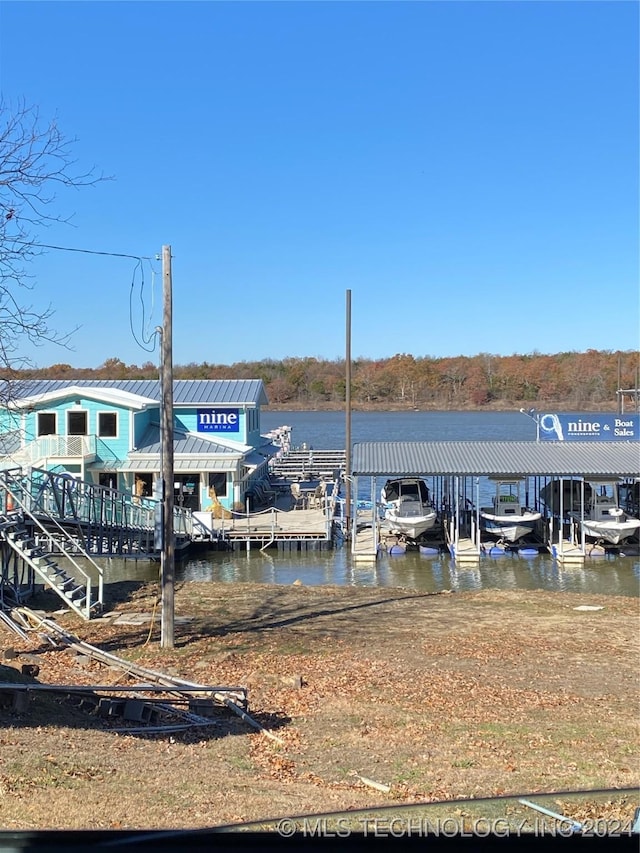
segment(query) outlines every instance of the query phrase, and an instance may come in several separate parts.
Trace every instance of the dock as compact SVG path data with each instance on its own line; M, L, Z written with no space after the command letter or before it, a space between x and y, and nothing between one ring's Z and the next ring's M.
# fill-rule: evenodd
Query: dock
M300 449L291 450L279 457L275 457L268 463L271 482L287 482L305 480L326 480L337 481L345 470L346 460L346 450L317 450L304 446Z
M565 519L556 519L552 501L546 501L541 491L550 483L603 481L603 472L607 472L607 481L626 487L626 505L619 510L637 519L638 503L633 490L638 480L638 440L586 441L581 437L575 440L559 441L368 441L354 444L349 474L357 494L364 478L373 486L376 477L429 478L432 498L445 523L447 547L455 562L479 562L482 554L495 545L503 545L511 551L535 553L547 549L559 563L576 563L584 561L585 556L597 556L602 552L615 554L627 549L639 549L637 533L626 540L622 548L601 543L589 544L583 527L580 535L566 529ZM512 547L487 531L482 519L481 489L491 480L524 481L524 504L541 521L527 536L518 539L518 547Z
M275 505L269 509L258 511L248 515L235 515L229 519L223 519L220 523L219 533L223 541L227 542L234 550L242 544L249 550L253 544L261 548L276 547L280 550L306 550L331 549L333 541L333 521L330 508L315 507L303 509L280 509Z
M338 501L339 481L324 481L324 494L317 495L318 480L302 481L279 478L271 481L272 488L263 492L263 502L248 512L226 511L217 517L211 512L194 512L194 527L193 544L216 544L219 549L236 550L243 546L248 550L255 546L263 550L273 546L283 551L300 550L325 550L333 547L337 532L336 508ZM294 499L291 486L295 483L300 487L300 498Z
M225 511L225 518L216 518L211 524L222 547L237 548L241 546L293 550L329 548L349 540L351 554L355 560L372 560L382 551L399 553L403 546L448 552L457 563L477 562L494 546L516 551L520 549L488 537L480 521L480 478L525 479L518 471L533 470L526 478L525 491L527 503L530 488L537 502L541 482L549 478L586 476L575 473L593 464L582 450L571 445L550 448L531 442L369 442L354 446L352 471L351 515L346 514L343 498L339 497L339 487L345 475L346 451L338 449L317 449L304 444L296 449L283 442L277 455L269 461L269 481L247 501L247 512ZM397 541L386 535L376 498L374 478L388 475L405 476L407 471L412 476L430 477L433 502L439 517L437 534L429 537L425 542ZM584 560L586 546L558 540L554 532L552 519L545 516L537 529L518 543L521 548L533 552L548 549L560 563ZM605 463L621 477L629 476L628 448L615 447ZM326 484L331 500L319 506L311 499L318 484ZM368 477L371 485L371 500L353 499L361 493L358 484L361 477ZM302 503L292 488L301 489L306 497ZM603 457L607 449L599 447ZM555 469L555 475L544 474Z

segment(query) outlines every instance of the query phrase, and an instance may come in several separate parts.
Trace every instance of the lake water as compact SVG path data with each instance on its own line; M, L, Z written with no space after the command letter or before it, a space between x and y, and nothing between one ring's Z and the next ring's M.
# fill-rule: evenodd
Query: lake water
M352 443L367 441L428 441L451 440L536 440L536 425L533 419L518 412L495 413L487 412L412 412L353 412L351 419L351 431ZM261 416L262 433L285 424L292 427L292 440L295 445L305 443L320 449L345 449L346 418L343 412L263 412Z
M275 551L200 552L177 566L176 576L181 581L243 582L289 584L299 579L304 585L358 585L400 587L430 592L448 589L460 591L478 589L539 589L578 592L589 594L638 595L640 587L640 560L639 556L590 558L580 567L563 567L548 555L483 557L477 567L457 566L448 555L426 556L414 551L397 556L384 554L371 566L352 562L348 546L330 551L282 553ZM532 419L517 412L498 413L416 412L353 412L351 428L352 441L523 440L536 441L536 424ZM262 431L266 432L284 424L291 426L293 445L306 444L318 449L344 449L346 425L344 412L263 412L261 417ZM136 563L112 560L106 572L107 579L150 579L158 576L158 565L144 562Z

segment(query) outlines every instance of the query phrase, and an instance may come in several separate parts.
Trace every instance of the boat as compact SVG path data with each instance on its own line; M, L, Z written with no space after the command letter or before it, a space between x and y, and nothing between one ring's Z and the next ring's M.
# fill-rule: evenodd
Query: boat
M571 508L567 515L581 526L586 538L616 546L633 536L640 530L640 519L628 514L619 504L619 485L617 481L605 482L601 481L596 484L591 484L590 497L585 503L583 512L581 506Z
M484 532L504 542L514 543L528 535L534 533L537 522L542 518L541 513L522 506L520 495L520 480L495 480L496 488L491 507L480 507L480 525Z
M403 535L409 539L416 540L436 525L437 514L432 502L427 485L421 478L400 478L388 480L382 488L381 499L384 510L384 517L391 531Z
M545 505L551 515L558 517L562 514L565 519L571 511L578 511L583 503L588 504L591 499L592 489L590 484L581 480L572 479L553 479L539 490L539 498ZM560 482L562 482L562 493L561 491Z
M618 491L620 505L630 516L640 517L640 477L633 480L627 480L620 483Z

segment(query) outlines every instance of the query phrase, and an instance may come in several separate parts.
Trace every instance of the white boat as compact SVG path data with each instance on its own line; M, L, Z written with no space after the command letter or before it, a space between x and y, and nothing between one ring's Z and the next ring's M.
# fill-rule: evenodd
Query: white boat
M541 518L541 513L522 506L520 495L521 480L510 480L496 480L496 491L492 501L492 507L480 507L480 524L485 533L507 542L516 542L524 537L533 533L537 523Z
M401 478L388 480L382 490L381 499L384 510L384 517L389 526L391 532L401 534L412 540L417 539L436 525L437 513L432 503L427 485L421 478Z
M627 514L619 505L618 488L618 482L600 482L592 484L588 503L586 500L583 512L581 507L574 507L568 512L568 516L581 525L585 535L589 539L603 542L616 546L628 539L640 530L640 519Z

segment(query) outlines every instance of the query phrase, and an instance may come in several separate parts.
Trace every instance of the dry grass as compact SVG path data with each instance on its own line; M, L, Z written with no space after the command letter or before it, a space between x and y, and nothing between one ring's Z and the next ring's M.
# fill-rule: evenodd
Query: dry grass
M247 684L251 714L280 735L283 746L251 731L236 717L220 716L216 729L171 736L118 735L105 729L100 720L58 701L35 698L24 716L2 711L0 794L5 828L193 827L282 815L405 802L513 793L638 785L638 603L635 599L540 592L485 592L430 595L387 589L190 583L176 590L177 618L175 649L159 649L157 623L149 640L149 625L84 624L67 614L58 620L85 640L137 663L206 684ZM39 639L22 647L6 634L4 640L40 662L39 681L94 684L121 679L123 675L46 648ZM155 585L119 584L110 589L112 612L153 612L157 594ZM391 787L387 795L364 785L355 773ZM576 605L602 605L602 610L576 611Z

